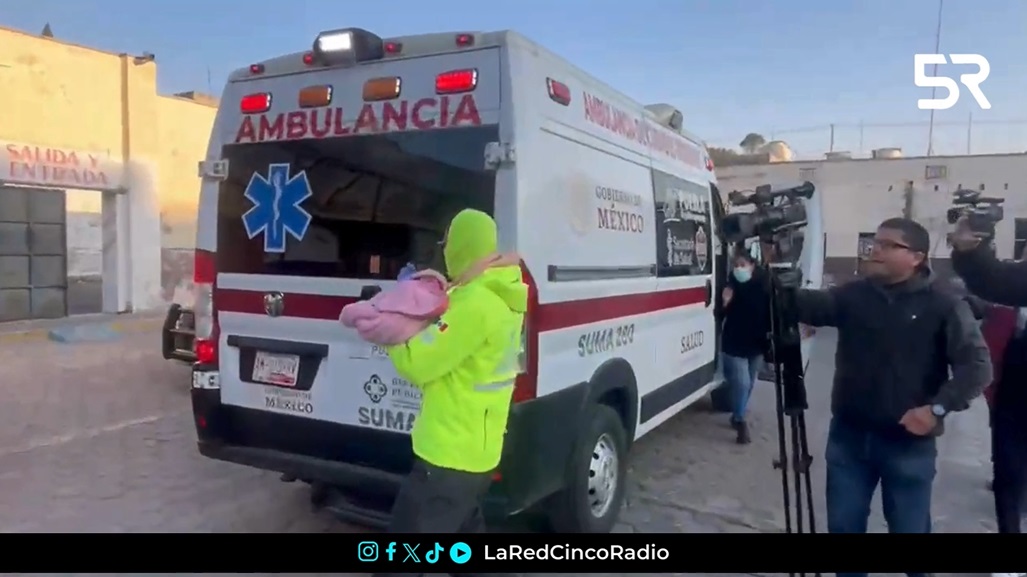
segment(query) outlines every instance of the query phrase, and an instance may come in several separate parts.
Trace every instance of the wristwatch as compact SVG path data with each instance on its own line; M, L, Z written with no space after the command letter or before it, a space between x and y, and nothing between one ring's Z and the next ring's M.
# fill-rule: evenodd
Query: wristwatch
M931 410L934 415L939 418L945 417L948 411L943 405L936 403L931 406Z

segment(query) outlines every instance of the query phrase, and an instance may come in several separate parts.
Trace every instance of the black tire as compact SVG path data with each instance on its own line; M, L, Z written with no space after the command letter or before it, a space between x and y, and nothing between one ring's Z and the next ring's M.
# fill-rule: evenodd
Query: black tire
M315 510L321 509L327 502L331 494L331 487L326 484L318 482L314 482L310 484L310 495L309 497L311 506Z
M548 516L551 527L556 533L609 533L616 522L624 500L627 470L627 433L619 415L614 409L605 405L593 405L587 412L583 421L585 427L578 440L568 467L563 490L551 498ZM593 458L600 446L600 439L604 439L604 446L612 448L616 456L615 477L616 481L612 493L612 497L603 513L598 515L593 510L589 482L593 472Z

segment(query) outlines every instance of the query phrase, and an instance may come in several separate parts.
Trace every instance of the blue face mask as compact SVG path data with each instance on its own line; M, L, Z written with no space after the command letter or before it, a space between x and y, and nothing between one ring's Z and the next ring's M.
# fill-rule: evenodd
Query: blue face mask
M752 275L752 269L748 268L735 268L733 271L733 275L736 280L741 283L747 282L751 279Z

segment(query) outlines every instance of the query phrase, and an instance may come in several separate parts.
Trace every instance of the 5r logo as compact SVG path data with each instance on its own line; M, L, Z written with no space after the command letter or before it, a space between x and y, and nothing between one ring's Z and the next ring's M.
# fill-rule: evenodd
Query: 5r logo
M948 91L948 95L941 99L918 99L918 109L925 110L947 110L956 104L960 96L959 85L952 78L944 76L928 76L927 71L928 65L948 64L945 54L914 54L914 82L916 86L930 88L942 88ZM979 69L974 73L960 75L960 81L969 91L981 109L991 109L991 104L979 86L988 78L990 71L990 63L984 56L977 54L950 54L949 58L952 64L975 65Z

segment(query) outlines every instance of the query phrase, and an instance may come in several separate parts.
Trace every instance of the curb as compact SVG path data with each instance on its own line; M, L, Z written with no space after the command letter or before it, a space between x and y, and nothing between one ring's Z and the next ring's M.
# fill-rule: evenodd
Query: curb
M153 317L143 317L134 319L103 321L86 321L77 323L73 320L54 326L43 328L29 328L7 332L0 332L0 345L51 342L66 344L91 341L108 341L116 339L119 335L137 334L162 328L163 324L163 318Z

